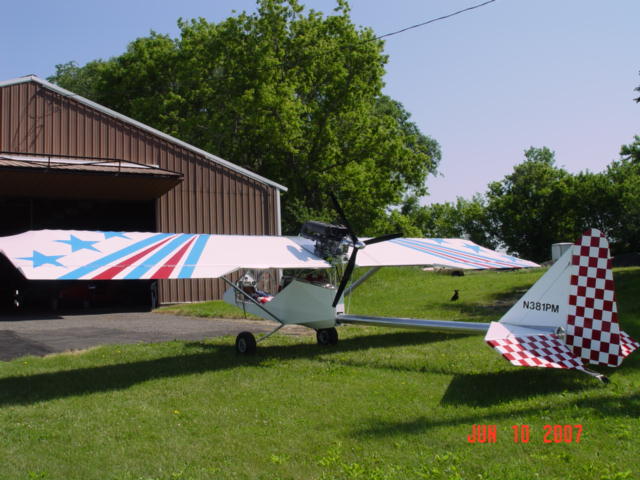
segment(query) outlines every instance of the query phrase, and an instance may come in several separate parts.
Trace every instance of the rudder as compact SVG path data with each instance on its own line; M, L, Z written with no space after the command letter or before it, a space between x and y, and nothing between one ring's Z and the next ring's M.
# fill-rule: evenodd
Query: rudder
M596 365L615 367L619 365L625 357L637 348L638 344L619 328L612 264L607 238L598 229L589 229L572 248L570 287L568 302L567 326L565 342L581 360Z

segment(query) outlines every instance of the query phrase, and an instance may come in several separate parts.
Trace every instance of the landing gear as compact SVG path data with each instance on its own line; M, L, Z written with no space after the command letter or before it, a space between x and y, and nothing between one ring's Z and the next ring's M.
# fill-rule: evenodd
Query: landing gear
M327 328L323 329L318 329L316 332L317 344L325 346L332 345L336 345L338 342L338 334L336 328Z
M240 354L247 355L254 354L256 351L256 340L253 334L245 331L240 333L236 338L235 346L236 348L236 352Z

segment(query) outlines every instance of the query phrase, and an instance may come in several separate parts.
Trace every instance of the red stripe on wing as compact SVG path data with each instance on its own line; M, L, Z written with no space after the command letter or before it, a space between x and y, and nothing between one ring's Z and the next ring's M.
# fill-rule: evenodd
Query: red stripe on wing
M169 278L172 272L175 268L181 259L185 254L194 241L196 237L193 237L184 245L161 267L154 273L152 274L150 278L155 279L165 279Z
M165 239L137 254L121 262L115 266L110 268L95 276L91 279L98 280L109 280L114 278L118 274L135 263L138 260L142 258L166 243L174 237L169 237Z

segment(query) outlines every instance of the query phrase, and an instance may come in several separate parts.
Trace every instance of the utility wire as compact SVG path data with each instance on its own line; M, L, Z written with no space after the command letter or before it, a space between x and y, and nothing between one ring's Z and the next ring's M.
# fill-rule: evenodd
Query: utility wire
M484 2L449 14L407 27L400 30L389 33L379 36L371 40L378 40L395 35L402 33L406 31L420 27L442 20L447 19L465 12L479 8L494 2L497 0L489 0Z

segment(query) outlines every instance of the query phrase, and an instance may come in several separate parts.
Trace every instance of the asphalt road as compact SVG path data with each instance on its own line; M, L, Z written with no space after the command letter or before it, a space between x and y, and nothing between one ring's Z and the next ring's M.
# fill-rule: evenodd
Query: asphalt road
M256 333L269 332L278 324L266 321L215 319L199 318L146 312L97 313L88 314L42 314L0 315L0 360L5 361L27 355L36 355L41 356L53 353L84 349L98 345L169 341L174 340L201 340L212 337L234 335L246 330ZM286 326L279 333L299 335L312 331L299 326Z

